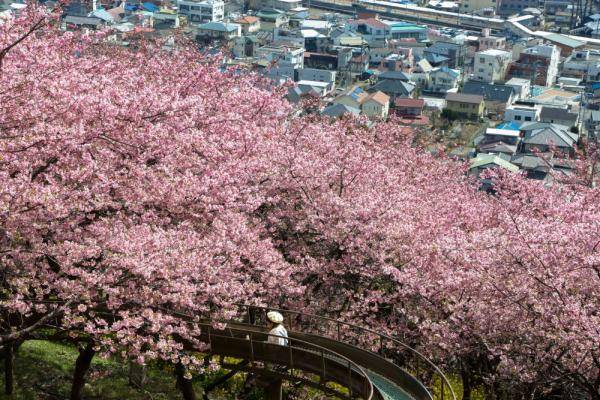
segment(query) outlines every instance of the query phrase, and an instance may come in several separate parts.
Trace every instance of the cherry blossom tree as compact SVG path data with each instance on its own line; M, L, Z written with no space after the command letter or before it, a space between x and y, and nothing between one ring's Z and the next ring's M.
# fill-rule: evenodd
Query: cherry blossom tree
M218 60L208 60L183 42L166 51L159 43L139 43L135 51L106 43L106 35L59 32L53 15L31 6L20 16L0 25L0 312L0 345L6 349L46 327L81 343L72 397L79 398L86 370L96 352L119 354L141 363L158 358L174 362L181 375L202 365L183 351L182 340L204 349L195 339L199 327L180 313L228 319L239 302L270 304L310 310L364 325L406 341L448 366L463 377L465 399L475 385L484 385L490 396L537 398L574 395L599 398L599 273L600 201L590 179L547 187L516 175L497 175L495 196L482 193L465 173L465 166L438 154L432 155L412 145L412 132L391 122L372 125L353 117L332 121L310 114L299 114L283 98L283 92L247 71L223 68Z
M157 358L194 364L195 359L180 358L182 346L173 336L192 341L199 327L173 314L177 312L226 318L236 302L258 299L267 302L298 294L302 287L291 281L291 267L274 247L252 212L267 200L260 184L270 176L272 167L265 159L283 131L290 108L279 92L272 93L259 78L247 78L202 61L198 53L185 45L168 52L150 42L134 51L105 44L103 35L61 32L54 27L54 16L31 5L20 17L7 20L0 28L1 69L0 74L0 210L2 283L2 345L8 348L40 327L51 326L85 341L75 381L81 382L94 352L126 352L127 357L140 361Z

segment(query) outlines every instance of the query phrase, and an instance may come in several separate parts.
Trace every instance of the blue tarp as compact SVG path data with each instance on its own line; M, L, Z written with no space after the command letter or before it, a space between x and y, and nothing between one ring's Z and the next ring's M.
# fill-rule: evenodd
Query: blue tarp
M136 5L125 5L124 9L127 11L136 11L138 8L138 6Z
M151 12L155 12L159 11L159 7L154 4L149 2L146 2L142 4L142 7L146 10Z
M494 127L497 129L515 130L519 130L519 123L511 121L512 122L503 122Z

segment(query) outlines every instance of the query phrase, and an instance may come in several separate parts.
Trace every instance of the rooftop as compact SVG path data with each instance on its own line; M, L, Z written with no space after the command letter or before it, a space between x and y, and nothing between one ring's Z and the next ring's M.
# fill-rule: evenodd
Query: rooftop
M480 154L475 158L471 161L470 168L474 168L483 167L490 164L494 164L499 166L512 172L519 172L519 167L507 161L496 155L492 154Z
M460 93L447 93L446 98L447 101L456 102L476 104L480 104L484 100L483 96L479 95L466 94Z
M214 22L210 22L199 25L199 28L204 30L208 30L224 32L232 32L237 31L240 26L241 25L231 23L217 22L212 21Z
M390 99L389 96L384 93L380 91L377 91L377 92L370 94L364 102L372 100L382 105L388 104Z
M414 107L423 108L425 103L424 99L402 98L397 98L394 102L395 106L398 107Z
M242 24L253 24L259 21L259 18L258 18L254 16L245 16L234 21L237 23Z
M511 56L511 52L495 49L488 49L478 53L476 54L483 55L487 55L496 57L497 56Z

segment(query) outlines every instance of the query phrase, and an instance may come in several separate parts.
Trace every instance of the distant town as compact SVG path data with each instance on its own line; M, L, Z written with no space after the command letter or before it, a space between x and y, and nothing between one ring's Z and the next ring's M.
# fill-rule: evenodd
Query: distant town
M70 2L61 20L63 30L94 30L108 27L112 29L110 40L119 45L131 46L142 37L160 37L168 40L177 31L196 42L206 52L222 52L225 64L262 74L277 84L293 83L287 94L288 100L300 104L308 98L319 113L333 119L350 115L363 116L372 121L389 119L426 136L427 147L444 149L454 156L470 162L471 173L477 176L486 168L502 168L512 172L523 171L530 178L551 182L557 174L570 174L573 160L582 141L598 141L600 129L600 16L593 3L556 0L475 0L452 1L432 0L420 3L367 0L234 0L124 1L94 0ZM26 5L8 2L1 6L2 15L18 12Z

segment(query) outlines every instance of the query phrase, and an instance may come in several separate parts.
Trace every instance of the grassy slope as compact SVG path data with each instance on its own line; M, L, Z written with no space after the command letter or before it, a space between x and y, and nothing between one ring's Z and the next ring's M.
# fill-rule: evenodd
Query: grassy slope
M0 399L21 400L41 400L68 399L72 375L77 354L76 347L43 341L36 341L32 340L24 343L18 351L15 361L15 369L16 389L14 395L10 397L0 393ZM99 357L94 357L84 393L85 400L109 400L118 399L145 400L180 399L181 395L175 386L175 379L171 368L157 364L149 366L147 370L148 381L144 388L137 388L130 385L128 381L128 367L115 359L103 359ZM236 376L210 397L216 399L234 398L226 393L235 393L242 383L242 377ZM0 385L3 394L4 382L3 362L0 367L2 373L0 377ZM225 372L220 371L206 378L208 382ZM195 383L198 395L202 393L202 383Z

